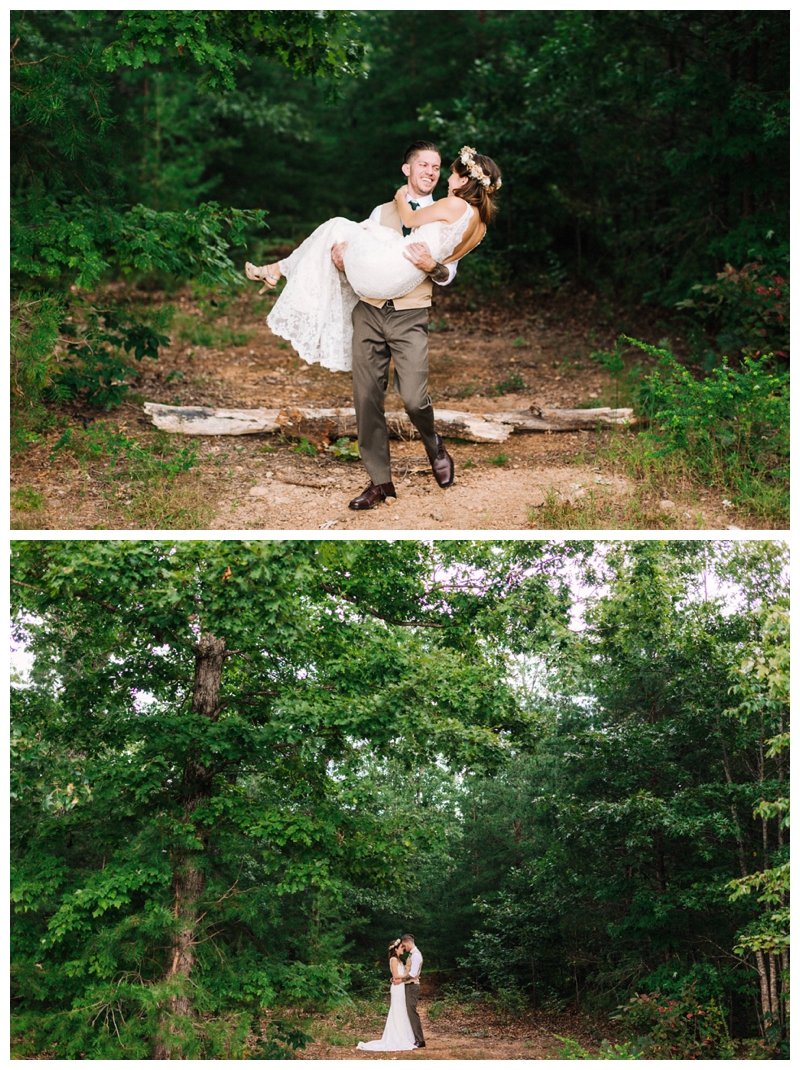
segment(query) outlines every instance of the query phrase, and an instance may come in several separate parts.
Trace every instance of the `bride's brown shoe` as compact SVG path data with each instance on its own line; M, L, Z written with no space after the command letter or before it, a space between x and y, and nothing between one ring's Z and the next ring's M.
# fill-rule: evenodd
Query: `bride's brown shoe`
M249 262L245 263L245 273L247 278L252 281L259 281L264 283L259 293L260 294L274 288L279 281L280 275L276 277L270 275L266 266L257 267Z

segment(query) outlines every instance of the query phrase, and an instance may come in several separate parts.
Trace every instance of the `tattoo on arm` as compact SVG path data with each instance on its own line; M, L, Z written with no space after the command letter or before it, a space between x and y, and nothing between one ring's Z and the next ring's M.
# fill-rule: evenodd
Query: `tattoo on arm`
M431 279L436 282L445 282L449 277L449 269L443 264L439 262L436 262L435 267L428 274Z

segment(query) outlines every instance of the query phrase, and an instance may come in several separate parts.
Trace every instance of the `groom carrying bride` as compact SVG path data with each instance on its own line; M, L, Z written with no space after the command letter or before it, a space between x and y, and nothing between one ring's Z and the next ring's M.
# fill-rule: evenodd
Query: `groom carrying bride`
M456 263L438 263L431 255L429 247L423 242L411 242L404 255L417 267L426 273L426 278L407 295L393 300L361 298L353 311L353 391L361 456L372 482L366 490L350 502L350 509L361 510L372 508L388 497L396 497L391 473L388 432L384 411L390 359L394 362L395 383L410 419L419 432L437 482L443 488L450 486L454 478L454 464L434 426L434 411L428 389L428 315L434 283L448 285L456 273ZM413 210L433 204L433 191L440 177L441 155L432 142L416 141L406 150L402 171L408 182L406 199ZM394 200L375 207L370 218L374 222L404 234L408 233ZM331 259L339 271L343 271L347 242L340 242L331 248Z
M302 359L336 371L351 372L361 457L373 482L349 504L352 509L369 509L396 494L392 479L384 402L392 360L395 382L409 416L420 435L439 487L452 485L455 466L434 426L434 413L428 390L428 314L434 282L445 286L455 274L455 264L479 245L498 210L494 199L503 182L495 161L464 145L450 167L447 196L433 203L432 191L438 180L442 158L430 142L417 142L408 149L402 169L408 181L398 189L393 200L376 208L369 220L360 223L336 216L319 225L286 259L263 266L245 263L247 278L264 283L261 292L275 287L282 276L288 280L266 319L273 332L289 341Z

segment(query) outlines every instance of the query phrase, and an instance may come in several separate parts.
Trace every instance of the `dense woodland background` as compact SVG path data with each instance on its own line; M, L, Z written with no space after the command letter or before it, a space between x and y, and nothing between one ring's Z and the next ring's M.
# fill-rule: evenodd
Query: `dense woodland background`
M627 1058L775 1057L788 1031L788 641L786 544L775 542L47 542L15 543L12 586L17 634L28 659L13 689L13 1019L17 1054L71 1058L282 1057L303 1038L277 1023L288 1008L325 1007L386 992L385 946L410 929L453 1000L487 998L509 1015L576 1006L630 1036Z
M92 284L108 263L120 268L179 267L146 236L157 227L165 238L182 217L151 213L185 213L212 199L224 210L263 211L272 237L301 236L334 213L362 219L398 186L404 146L422 136L440 141L445 164L465 141L497 159L504 172L502 224L491 234L492 256L475 261L519 284L548 273L623 288L639 299L673 302L729 262L738 268L758 255L780 264L788 239L788 11L433 11L336 12L34 12L16 13L12 23L14 215L18 278L57 278ZM201 231L194 246L172 250L192 276L210 237ZM205 267L217 282L222 262Z

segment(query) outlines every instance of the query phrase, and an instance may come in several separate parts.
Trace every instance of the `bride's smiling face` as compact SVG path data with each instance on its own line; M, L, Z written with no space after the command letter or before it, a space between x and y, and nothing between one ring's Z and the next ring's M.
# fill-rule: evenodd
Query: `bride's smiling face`
M417 153L409 162L403 165L402 170L408 180L409 191L412 195L426 196L432 192L438 182L441 165L441 160L439 154L433 151L426 150Z

